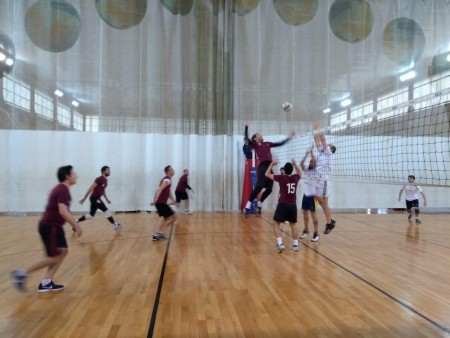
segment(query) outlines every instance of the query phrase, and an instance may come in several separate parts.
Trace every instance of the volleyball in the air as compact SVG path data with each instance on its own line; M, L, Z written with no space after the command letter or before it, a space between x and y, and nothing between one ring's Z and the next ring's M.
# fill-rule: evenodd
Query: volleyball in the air
M293 107L292 104L286 101L282 103L282 109L286 112L291 112Z

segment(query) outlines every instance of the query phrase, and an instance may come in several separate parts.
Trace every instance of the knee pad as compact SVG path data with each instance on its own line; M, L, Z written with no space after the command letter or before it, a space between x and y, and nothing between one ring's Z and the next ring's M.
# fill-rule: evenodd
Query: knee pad
M108 218L112 216L112 214L110 210L106 210L105 213L105 214L107 217Z

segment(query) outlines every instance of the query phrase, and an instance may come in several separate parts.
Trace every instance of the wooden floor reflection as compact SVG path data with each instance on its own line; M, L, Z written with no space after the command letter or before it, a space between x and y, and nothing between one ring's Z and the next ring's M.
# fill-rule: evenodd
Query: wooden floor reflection
M80 238L71 238L68 227L69 254L55 278L56 282L65 284L65 291L57 294L38 294L35 290L43 274L43 270L30 275L27 281L28 291L20 294L11 286L8 275L10 270L21 267L43 254L36 228L38 216L18 217L0 217L0 265L2 273L0 279L0 337L146 337L150 335L157 337L446 337L450 335L450 231L448 226L449 214L423 214L421 225L409 223L405 213L382 214L334 213L337 227L328 235L321 234L320 242L314 243L308 238L302 241L299 253L290 249L292 242L288 225L284 234L286 249L281 255L276 253L270 212L244 219L239 213L196 213L191 216L181 214L168 241L153 242L151 236L158 223L156 214L116 214L116 218L124 224L122 232L116 233L102 215L83 223L84 235Z

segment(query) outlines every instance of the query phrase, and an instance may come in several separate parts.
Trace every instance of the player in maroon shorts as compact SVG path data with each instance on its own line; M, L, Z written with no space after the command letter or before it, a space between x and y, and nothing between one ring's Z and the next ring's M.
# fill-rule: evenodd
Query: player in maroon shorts
M115 221L110 210L106 206L100 197L104 196L107 203L111 203L106 194L106 188L108 184L108 180L107 179L110 175L110 168L107 166L103 166L101 169L101 176L97 177L91 186L90 186L85 195L79 202L82 205L90 193L90 212L86 214L79 218L77 222L82 222L86 220L91 219L95 216L96 211L99 209L106 214L108 220L113 226L116 231L121 230L121 225Z
M175 191L176 202L178 203L182 200L184 200L185 210L185 214L192 215L192 211L189 210L189 197L187 193L187 189L192 190L190 191L194 192L192 188L189 186L188 182L189 170L184 168L183 173L183 174L180 178L176 188Z
M254 149L258 159L259 159L259 165L257 171L257 181L255 187L251 193L243 211L246 218L250 212L251 205L253 201L263 189L265 189L257 205L257 212L261 214L262 205L263 201L269 196L272 191L273 181L267 178L265 175L266 170L272 161L271 148L282 146L294 137L295 133L291 132L289 136L285 140L278 142L265 142L262 135L259 132L253 135L250 141L250 146ZM248 126L245 126L245 137L248 138Z
M293 159L290 163L286 163L284 167L285 175L275 175L271 172L274 165L278 164L278 161L272 161L265 173L265 176L269 179L278 182L280 187L280 194L279 199L274 216L273 228L277 241L276 249L279 254L286 248L283 243L281 230L279 224L288 221L291 228L291 232L293 240L293 244L292 248L295 252L299 250L299 245L298 241L299 237L299 232L296 224L297 222L297 211L296 198L298 183L301 177L301 170ZM295 168L296 174L292 174L294 168Z
M163 217L158 230L153 235L153 240L155 241L165 239L165 234L161 231L165 228L174 224L176 220L176 216L174 211L170 207L167 202L170 197L174 204L177 204L172 195L170 190L171 184L171 178L175 173L173 168L169 165L164 168L165 176L161 180L158 188L155 194L154 200L149 204L156 207L159 217Z
M62 291L64 286L53 283L53 278L58 269L68 253L68 247L63 228L64 223L67 222L73 227L75 232L78 236L82 236L82 230L69 211L71 199L69 188L76 183L77 177L72 166L65 166L58 169L57 177L60 183L51 191L45 211L39 223L38 229L46 251L47 257L34 262L24 269L15 270L11 272L11 280L18 290L25 291L25 279L28 274L39 269L47 267L47 270L43 280L38 287L38 292L42 293L49 292Z

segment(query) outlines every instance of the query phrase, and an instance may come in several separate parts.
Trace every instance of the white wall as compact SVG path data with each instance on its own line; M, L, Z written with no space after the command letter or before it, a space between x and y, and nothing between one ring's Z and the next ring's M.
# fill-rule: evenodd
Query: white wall
M104 165L111 166L111 174L107 191L108 196L112 202L110 209L120 211L143 210L152 210L149 204L163 174L163 168L168 164L172 165L176 172L173 181L173 192L184 167L189 169L191 173L189 182L195 191L192 200L193 209L207 211L230 210L239 210L241 198L244 157L241 150L242 144L242 136L218 136L97 133L0 130L0 157L2 161L0 168L0 212L42 212L50 189L57 184L56 172L58 167L69 164L73 165L78 176L78 183L72 189L72 211L87 211L89 206L88 201L82 206L77 202L84 194L95 178L100 175L100 168ZM397 198L401 185L334 181L331 192L330 206L334 209L371 208L393 208L404 207L404 202L398 203ZM431 207L450 207L450 187L428 187L423 188ZM266 210L275 208L279 188L275 183L273 193L264 204ZM283 136L265 137L270 141L279 141Z

